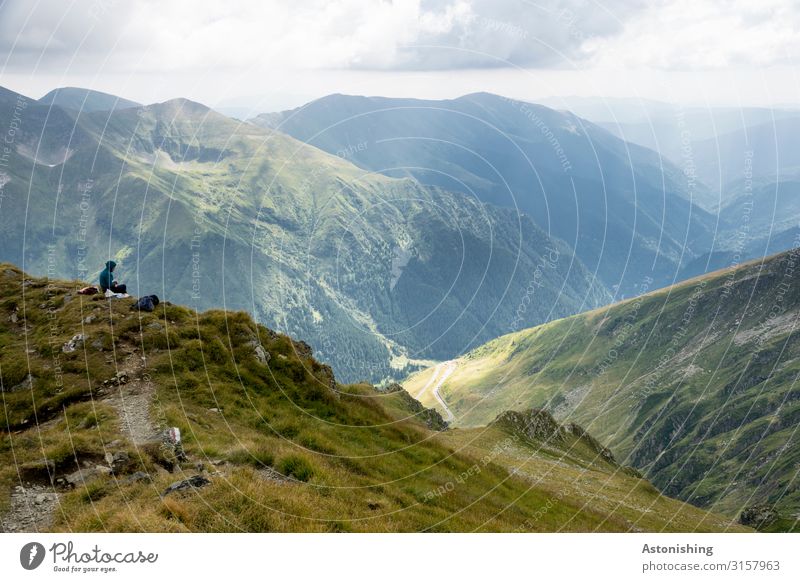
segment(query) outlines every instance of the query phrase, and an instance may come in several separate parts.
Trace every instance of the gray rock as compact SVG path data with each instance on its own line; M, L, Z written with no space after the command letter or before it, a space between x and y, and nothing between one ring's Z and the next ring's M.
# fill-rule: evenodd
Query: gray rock
M65 353L69 353L73 352L81 346L83 345L85 339L83 334L76 334L67 342L63 345L62 350Z
M10 393L23 391L27 390L31 390L33 386L33 378L31 374L28 374L24 380L20 383L6 390L0 384L0 392L10 392Z
M105 457L106 463L111 469L114 474L118 474L122 472L132 463L128 453L122 451L114 453L106 453Z
M127 384L130 378L128 373L124 371L120 371L113 377L103 382L103 386L118 386L122 385Z
M126 478L123 482L123 484L129 484L143 482L152 482L152 477L146 473L141 471L137 471Z
M94 314L88 316L83 320L85 324L90 324L94 322L96 318Z
M64 477L65 480L68 486L75 487L81 487L95 481L100 478L111 474L111 468L97 464L96 466L79 469L72 473Z
M261 345L259 344L255 346L254 351L257 360L262 364L266 365L271 358L270 353Z
M42 493L36 495L33 502L37 505L45 504L52 500L54 496L53 494Z
M200 475L196 475L187 479L173 483L163 492L162 496L164 496L179 491L199 488L211 484L210 480Z

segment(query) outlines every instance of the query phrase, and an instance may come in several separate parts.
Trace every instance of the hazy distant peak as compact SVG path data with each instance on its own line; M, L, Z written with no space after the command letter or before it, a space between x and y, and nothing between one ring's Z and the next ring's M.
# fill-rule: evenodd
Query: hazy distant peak
M110 94L85 88L71 87L63 87L52 90L37 101L42 105L54 105L75 110L88 112L118 110L139 107L139 103Z

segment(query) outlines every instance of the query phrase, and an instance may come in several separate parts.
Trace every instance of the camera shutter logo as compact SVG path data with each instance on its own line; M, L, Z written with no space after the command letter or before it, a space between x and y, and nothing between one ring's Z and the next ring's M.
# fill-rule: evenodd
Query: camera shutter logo
M20 552L20 562L23 568L27 570L33 570L39 567L42 563L45 557L46 552L44 546L37 542L30 542L23 546Z

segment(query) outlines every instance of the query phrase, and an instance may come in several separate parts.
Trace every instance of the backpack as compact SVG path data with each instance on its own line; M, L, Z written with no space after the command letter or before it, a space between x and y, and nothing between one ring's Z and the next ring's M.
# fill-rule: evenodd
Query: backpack
M159 298L155 295L142 296L134 305L130 306L132 310L137 310L141 311L150 312L154 311L155 307L160 303Z

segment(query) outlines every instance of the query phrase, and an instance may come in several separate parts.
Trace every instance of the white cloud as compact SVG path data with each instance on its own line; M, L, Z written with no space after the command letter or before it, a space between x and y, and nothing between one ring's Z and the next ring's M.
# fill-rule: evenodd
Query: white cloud
M435 0L227 0L146 0L133 3L110 0L42 1L36 4L9 0L0 6L0 45L9 55L9 66L18 70L39 61L45 66L62 67L75 56L74 67L86 69L105 61L118 68L134 65L145 70L162 71L216 67L253 68L257 69L328 68L427 70L510 66L550 66L567 58L582 58L581 37L576 33L579 28L588 35L602 37L620 32L623 24L613 13L594 3L583 0ZM643 0L616 0L627 16L641 9Z
M800 7L792 0L762 0L755 2L748 0L673 0L654 4L652 8L628 19L623 33L611 38L589 39L583 47L592 55L591 63L598 66L621 67L645 67L658 69L687 70L730 68L750 66L769 66L796 62L800 54Z
M650 2L643 0L231 0L143 0L131 3L120 0L42 0L32 3L21 0L7 0L0 5L0 54L7 54L6 66L0 58L0 73L34 72L38 74L191 74L235 72L266 76L277 71L342 70L426 71L514 67L549 68L640 67L658 70L686 70L794 63L799 55L800 10L793 0L677 0Z

